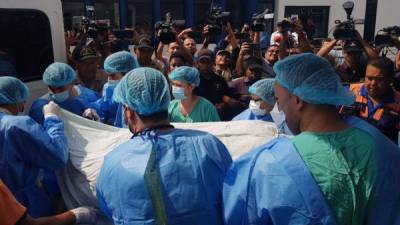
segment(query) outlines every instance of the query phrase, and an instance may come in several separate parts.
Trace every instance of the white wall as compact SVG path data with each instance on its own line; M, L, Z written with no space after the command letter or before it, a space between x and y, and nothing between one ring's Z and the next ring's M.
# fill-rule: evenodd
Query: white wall
M377 15L376 20L376 28L375 32L376 32L381 29L388 26L393 26L395 25L400 26L400 17L399 13L400 5L400 0L379 0L378 3Z
M276 0L275 13L275 22L278 22L282 20L285 14L285 6L330 6L329 14L329 21L328 30L330 31L335 25L334 21L339 19L343 21L346 20L346 14L343 8L342 9L342 4L348 0L287 0ZM352 16L356 19L364 19L365 15L366 7L366 0L354 0L355 5ZM357 25L357 29L362 35L364 31L364 25ZM377 2L387 1L396 2L400 5L400 0L381 0ZM399 9L399 7L396 8ZM329 34L332 35L332 33Z

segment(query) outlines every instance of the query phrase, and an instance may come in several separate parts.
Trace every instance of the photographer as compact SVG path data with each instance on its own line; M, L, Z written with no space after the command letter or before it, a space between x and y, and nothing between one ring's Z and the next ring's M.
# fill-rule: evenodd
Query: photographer
M188 33L192 32L192 28L188 28L177 34L176 33L175 29L173 29L173 31L176 37L175 41L168 44L168 48L167 52L168 54L168 58L164 58L163 56L163 52L165 44L161 41L159 42L157 50L155 55L158 60L163 63L165 68L169 68L168 59L171 55L179 51L185 58L185 61L189 63L188 64L189 66L193 65L193 58L192 54L189 50L185 48L184 44L185 43L181 40L186 37ZM157 34L158 39L160 39L160 34L161 30L159 30Z
M283 20L281 24L282 30L281 36L282 40L279 45L279 59L281 60L285 58L290 55L298 54L302 53L313 52L313 49L308 39L306 34L303 30L302 22L298 19L293 19L291 20ZM294 32L290 31L293 29Z
M134 48L134 50L138 61L141 67L149 67L160 71L165 73L165 72L161 64L157 61L152 59L152 56L154 49L150 39L146 37L144 37L139 40L138 46L137 44Z
M364 40L362 38L358 31L354 31L356 35L352 41L346 41L342 43L343 47L343 53L344 59L343 63L336 66L336 71L339 75L344 83L355 83L359 82L364 78L366 66L362 57L364 53L369 60L378 57L378 55L372 47ZM325 43L316 55L326 58L339 40L334 40Z
M238 58L240 49L238 41L236 38L230 23L228 21L226 28L227 36L222 40L218 43L214 50L216 52L215 69L216 73L224 78L228 82L232 80L236 76L235 71L236 62ZM227 50L226 51L227 47L231 49L231 51Z
M213 66L214 58L214 54L211 50L207 49L201 49L198 54L198 59L196 62L196 66L200 73L200 84L195 90L195 94L205 98L215 105L222 121L229 121L235 116L245 109L245 105L242 104L231 97L232 95L231 91L228 86L226 80L216 74L215 74Z

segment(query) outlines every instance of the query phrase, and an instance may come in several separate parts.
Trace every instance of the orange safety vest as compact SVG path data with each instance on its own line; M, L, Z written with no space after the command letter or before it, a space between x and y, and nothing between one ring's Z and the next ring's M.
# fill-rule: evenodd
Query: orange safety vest
M362 88L364 84L361 83L357 84L351 84L349 89L352 91L355 96L356 97L355 102L361 105L361 108L359 112L359 116L362 118L367 119L372 119L376 121L379 121L382 117L385 111L386 110L390 110L392 114L399 114L400 112L400 93L394 90L393 89L394 94L394 98L395 102L390 105L395 106L391 108L393 109L386 108L385 105L384 105L380 107L371 115L369 115L368 101L368 97L362 95L361 92L361 88Z

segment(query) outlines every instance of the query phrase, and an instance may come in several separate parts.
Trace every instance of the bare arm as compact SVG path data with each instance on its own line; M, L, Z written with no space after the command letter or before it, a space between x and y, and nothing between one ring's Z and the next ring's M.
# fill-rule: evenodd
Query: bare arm
M279 56L278 54L279 60L281 60L288 56L289 55L288 50L288 36L287 34L283 34L282 37L283 37L281 42L279 46Z
M236 64L236 71L239 76L243 76L244 70L243 59L244 61L244 55L249 51L249 47L248 43L244 42L241 47L238 58Z
M240 46L239 45L239 44L236 38L231 25L229 21L227 24L228 40L232 47L232 49L234 49Z
M368 57L368 59L372 59L378 57L378 54L372 46L370 46L368 42L367 42L363 39L358 31L356 31L356 37L357 41L359 41L362 45L364 50Z
M258 44L256 43L260 43L260 32L255 32L254 34L253 43Z
M156 55L155 53L156 59L158 59L160 61L164 62L163 55L162 57L163 53L162 55L164 48L164 44L160 41L158 45L158 47L156 51Z
M337 42L337 40L331 40L333 41L325 42L318 52L317 55L321 57L327 57L332 49L333 49Z

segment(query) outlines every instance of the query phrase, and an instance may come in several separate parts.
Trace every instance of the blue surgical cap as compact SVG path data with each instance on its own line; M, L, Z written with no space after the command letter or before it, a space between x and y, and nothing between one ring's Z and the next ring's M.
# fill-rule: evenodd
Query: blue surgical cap
M125 73L139 67L139 65L135 57L130 53L126 51L121 51L113 54L112 54L105 59L104 64L104 69L108 74L117 73Z
M255 95L259 97L265 102L269 104L270 106L274 106L275 104L274 85L275 79L262 79L251 85L249 89L249 93Z
M65 86L70 84L75 80L76 76L76 74L72 67L67 64L63 63L55 62L48 66L43 75L43 82L48 86L56 87L60 87Z
M200 84L200 74L198 70L196 68L192 67L185 66L181 66L173 70L171 74L170 75L170 79L173 80L184 81L190 84L194 84L197 88Z
M281 61L279 61L275 64L273 69L276 74L276 82L281 86L287 89L291 93L297 96L303 100L311 104L325 104L337 106L342 105L348 106L353 104L354 100L353 94L346 88L342 84L339 78L328 61L323 58L310 53L305 53L296 55L290 56Z
M29 92L27 87L23 82L18 79L14 77L6 76L2 77L0 77L0 105L9 104L15 104L20 103L26 100L29 96Z
M113 96L114 101L119 103L128 105L129 107L140 115L145 116L149 116L163 111L167 111L170 101L170 97L169 86L166 79L162 73L152 68L140 67L127 73L115 88Z

